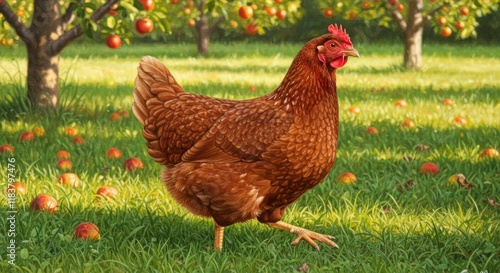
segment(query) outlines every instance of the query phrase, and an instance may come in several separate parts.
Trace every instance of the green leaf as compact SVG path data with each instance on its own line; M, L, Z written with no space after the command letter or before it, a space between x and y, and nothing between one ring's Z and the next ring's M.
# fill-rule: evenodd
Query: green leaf
M97 31L98 29L98 24L92 20L89 20L89 23L92 31Z
M23 248L19 253L20 258L24 259L28 259L29 255L29 251L25 248Z
M84 33L87 37L91 38L95 38L94 37L93 33L92 28L89 27L83 27ZM88 26L88 24L84 24L86 25Z
M121 6L127 10L129 14L130 13L138 13L139 11L138 9L131 4L130 3L122 2L121 1L120 6Z
M30 237L32 238L36 237L38 233L37 228L33 228L30 233Z
M110 28L114 28L116 25L116 21L115 17L111 16L107 17L106 21L106 25Z

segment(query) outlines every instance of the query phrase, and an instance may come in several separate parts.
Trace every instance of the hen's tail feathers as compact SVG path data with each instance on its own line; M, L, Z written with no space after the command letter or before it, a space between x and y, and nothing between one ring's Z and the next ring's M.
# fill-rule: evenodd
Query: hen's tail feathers
M183 89L179 86L170 72L159 60L150 56L146 56L142 58L138 68L138 74L135 81L135 88L133 93L134 101L132 108L134 114L139 121L144 125L145 121L149 116L154 105L163 104L164 102L177 97L180 93L184 93Z

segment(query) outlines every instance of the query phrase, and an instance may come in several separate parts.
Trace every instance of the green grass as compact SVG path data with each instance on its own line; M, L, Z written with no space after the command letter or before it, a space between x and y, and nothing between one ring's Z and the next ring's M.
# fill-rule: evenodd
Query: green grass
M21 272L295 272L300 265L306 263L310 272L463 272L500 272L500 237L499 208L488 205L487 196L500 203L500 159L483 159L478 155L486 147L500 148L500 78L500 49L493 47L461 47L429 45L425 47L424 68L420 71L404 71L399 68L401 59L399 46L358 45L362 58L352 59L338 74L340 113L339 149L336 165L327 179L288 208L283 220L322 233L335 235L340 248L332 249L322 244L317 252L303 242L297 246L290 246L293 236L252 221L226 228L224 251L220 253L211 249L213 241L213 222L189 214L172 200L159 179L160 166L148 157L138 122L132 117L113 122L107 116L122 109L130 110L136 68L141 55L155 55L170 67L177 79L187 90L219 97L241 99L264 95L278 85L300 45L213 45L211 58L195 57L193 47L184 45L144 45L112 51L99 46L70 46L61 59L61 98L63 107L55 117L38 116L23 107L25 61L22 49L0 52L0 67L6 71L0 74L0 144L9 143L15 147L15 154L0 154L0 175L3 189L6 185L8 158L15 158L16 177L28 187L27 196L17 196L16 247L16 269ZM70 188L59 185L56 181L61 172L55 166L56 154L60 149L72 153L73 170L83 180L80 188ZM39 193L51 193L59 202L60 210L54 215L29 211L30 200ZM71 239L72 229L82 221L91 221L99 226L103 238L97 242L85 242ZM95 190L104 183L120 188L120 197L109 203L95 203ZM47 133L30 144L17 143L20 132L42 126ZM475 187L471 190L446 185L448 176L462 172ZM123 159L133 156L141 158L145 164L145 169L133 174L122 168ZM64 127L75 127L87 142L77 147L61 133ZM441 172L435 176L419 175L420 164L431 160L440 166ZM336 184L336 178L346 170L356 174L358 182L351 186ZM104 152L111 147L120 148L125 156L120 160L108 160ZM0 271L8 272L7 250L3 243L0 251ZM6 216L7 198L0 198L1 224L7 228ZM415 129L401 129L399 124L408 117L418 124ZM411 190L399 192L397 186L412 179L416 182ZM458 127L451 121L458 115L466 116L468 123ZM368 135L363 132L371 124L380 130L379 135ZM395 108L394 101L404 98L408 103L407 108ZM360 107L362 113L355 115L346 111L351 104ZM449 108L440 103L444 97L452 98L455 104ZM430 145L427 151L414 150L417 144ZM11 239L6 232L0 232L0 241L5 242ZM410 162L403 160L404 155L413 158Z

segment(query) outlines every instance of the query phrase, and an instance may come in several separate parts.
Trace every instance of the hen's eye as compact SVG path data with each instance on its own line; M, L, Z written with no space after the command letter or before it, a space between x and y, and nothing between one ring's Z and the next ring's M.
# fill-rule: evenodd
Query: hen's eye
M334 48L335 46L334 42L333 44L332 42L330 45L330 48Z

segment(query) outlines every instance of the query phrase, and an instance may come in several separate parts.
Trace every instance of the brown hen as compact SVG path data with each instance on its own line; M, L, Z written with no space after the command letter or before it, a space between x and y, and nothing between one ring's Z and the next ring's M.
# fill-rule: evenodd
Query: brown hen
M214 248L222 250L224 226L256 218L262 223L297 234L294 245L303 239L317 249L316 241L337 247L330 236L317 233L285 223L281 221L287 207L307 191L325 179L334 164L337 144L338 118L338 102L336 90L336 70L346 64L348 56L359 57L344 29L330 25L329 33L311 40L298 52L282 82L275 91L262 97L240 101L220 99L185 92L164 65L152 57L144 57L141 61L135 83L133 112L143 126L143 136L147 140L148 152L156 162L163 164L162 179L172 197L193 214L213 218L215 222L215 239Z

